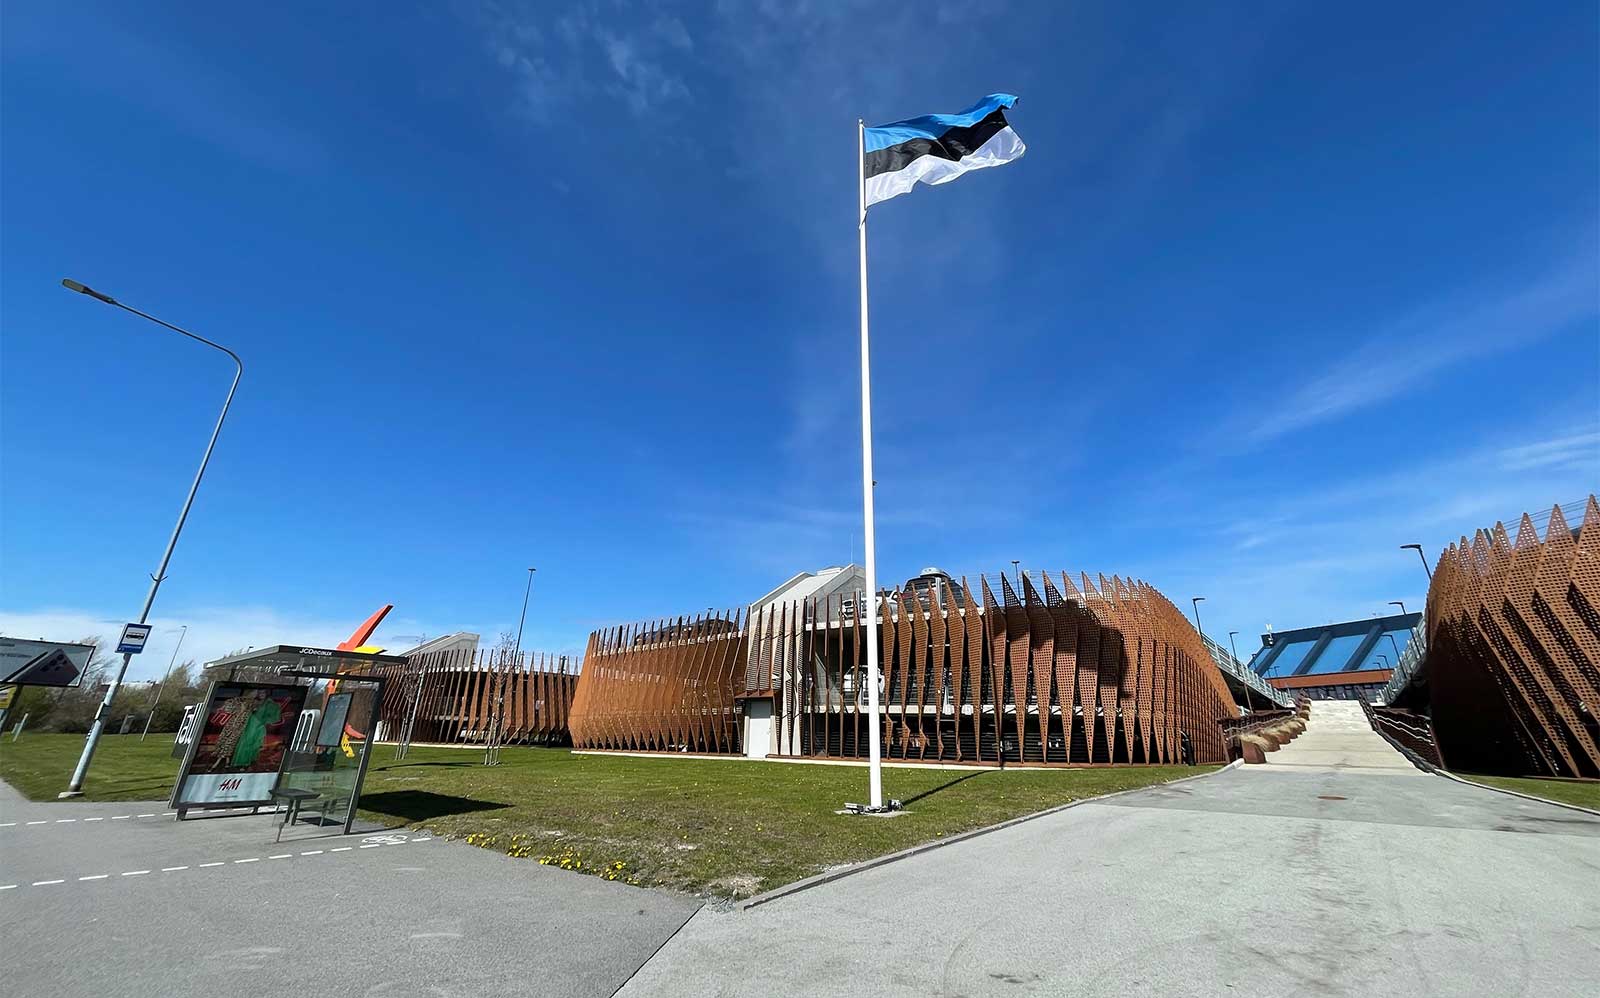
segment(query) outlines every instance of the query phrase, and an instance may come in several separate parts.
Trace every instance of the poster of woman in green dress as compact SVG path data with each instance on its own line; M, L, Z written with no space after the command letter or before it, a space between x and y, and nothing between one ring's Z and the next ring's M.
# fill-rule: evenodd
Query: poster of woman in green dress
M277 687L234 684L219 686L213 694L191 772L226 773L275 772L279 767L305 695L305 688L299 686Z

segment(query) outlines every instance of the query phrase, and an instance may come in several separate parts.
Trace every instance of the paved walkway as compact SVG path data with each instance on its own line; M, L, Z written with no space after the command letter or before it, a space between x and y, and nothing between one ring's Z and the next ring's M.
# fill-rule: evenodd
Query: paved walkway
M162 804L31 803L0 782L0 939L5 942L4 993L19 995L231 998L272 994L358 995L391 998L505 995L607 997L699 907L694 899L631 888L415 833L321 834L306 825L274 844L275 819L265 814L202 818L176 823Z
M700 912L623 988L622 995L980 996L984 995L1165 996L1279 994L1387 996L1588 996L1600 993L1600 818L1475 788L1392 764L1364 738L1318 704L1300 750L1280 761L1080 807L888 865L741 913Z

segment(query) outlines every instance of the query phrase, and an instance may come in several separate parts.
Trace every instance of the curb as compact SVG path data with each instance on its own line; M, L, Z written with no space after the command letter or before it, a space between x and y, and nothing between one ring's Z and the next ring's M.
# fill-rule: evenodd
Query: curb
M1470 786L1549 805L1576 811L1600 818L1600 811L1569 803L1558 801L1488 784L1479 783L1444 770L1435 770L1436 775Z
M1242 766L1242 760L1235 760L1215 771L1150 785L1072 801L1040 811L1016 817L999 823L913 846L906 849L828 871L782 886L740 902L739 909L746 910L863 872L927 852L1058 813L1078 806L1102 801L1159 787L1166 787L1211 777Z

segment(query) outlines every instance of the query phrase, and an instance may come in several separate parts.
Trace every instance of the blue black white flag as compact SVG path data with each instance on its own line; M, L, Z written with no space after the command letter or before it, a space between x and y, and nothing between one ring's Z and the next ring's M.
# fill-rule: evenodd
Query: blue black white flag
M1027 148L1005 119L1003 111L1019 99L1010 94L992 94L960 113L927 115L865 129L863 135L863 172L866 206L909 192L916 183L943 184L971 170L1001 165L1022 157Z

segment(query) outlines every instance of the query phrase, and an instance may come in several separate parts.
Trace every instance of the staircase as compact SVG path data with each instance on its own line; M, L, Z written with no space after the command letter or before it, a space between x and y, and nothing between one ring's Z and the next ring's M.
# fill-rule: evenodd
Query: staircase
M1367 771L1385 771L1400 774L1419 774L1419 770L1371 728L1359 701L1326 700L1313 702L1305 732L1277 751L1267 754L1265 764L1247 768L1259 770L1353 769Z

